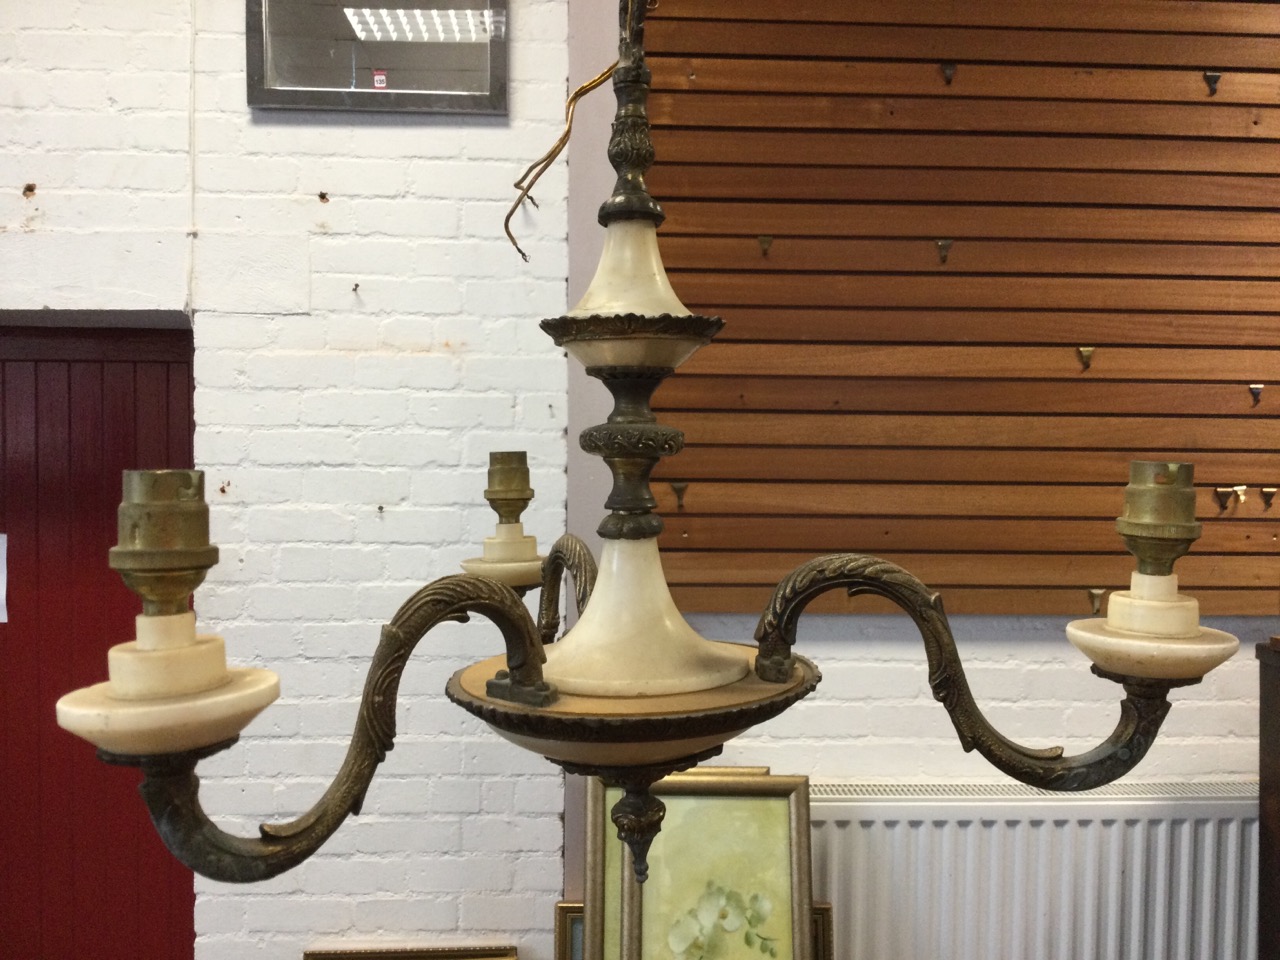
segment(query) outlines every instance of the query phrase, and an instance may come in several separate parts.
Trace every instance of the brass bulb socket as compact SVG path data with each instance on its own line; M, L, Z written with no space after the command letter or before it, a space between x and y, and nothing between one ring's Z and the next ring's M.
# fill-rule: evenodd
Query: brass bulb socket
M1123 511L1116 521L1116 527L1130 553L1138 560L1138 572L1149 575L1170 575L1175 560L1187 552L1194 541L1201 535L1202 525L1195 520L1196 497L1193 482L1193 464L1159 461L1133 461L1130 465L1130 481L1126 488Z
M488 474L488 485L483 495L498 516L500 525L518 523L522 514L534 496L534 491L530 486L530 475L525 451L490 452Z
M144 614L154 616L182 613L189 608L189 598L218 559L218 549L209 543L209 511L204 499L204 473L192 470L124 471L123 498L118 511L118 545L109 551L109 566L120 573L128 587L142 598Z

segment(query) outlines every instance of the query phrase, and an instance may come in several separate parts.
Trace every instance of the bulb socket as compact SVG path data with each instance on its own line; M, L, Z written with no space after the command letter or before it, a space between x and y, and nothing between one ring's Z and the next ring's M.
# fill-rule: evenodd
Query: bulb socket
M204 499L204 476L200 470L161 470L123 472L123 498L118 511L118 545L109 551L109 565L120 574L128 587L142 598L144 615L164 616L187 612L190 596L218 559L218 548L209 543L209 511Z
M1133 461L1130 465L1130 480L1126 488L1122 515L1116 519L1116 527L1130 553L1138 560L1138 572L1149 575L1166 576L1171 574L1174 561L1186 553L1202 531L1202 525L1195 520L1196 497L1193 482L1194 466L1189 463L1158 461Z

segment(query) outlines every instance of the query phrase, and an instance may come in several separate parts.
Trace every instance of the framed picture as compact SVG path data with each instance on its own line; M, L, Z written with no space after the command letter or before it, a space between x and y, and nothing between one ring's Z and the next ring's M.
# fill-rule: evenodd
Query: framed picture
M555 928L555 960L585 960L584 919L584 906L582 902L562 901L556 905ZM814 903L812 918L812 960L834 960L834 945L832 905L828 903Z
M517 949L514 945L500 946L452 947L378 947L343 949L328 949L306 950L303 955L303 960L517 960Z
M584 906L582 902L560 901L556 906L554 933L554 960L585 960L584 919Z
M714 768L670 776L652 787L668 808L662 829L649 851L649 879L642 887L634 881L629 851L616 837L608 812L622 794L593 780L588 789L587 899L583 933L589 954L607 960L621 960L624 912L639 921L628 925L638 931L640 960L809 960L813 955L807 778Z
M247 97L250 107L266 107L488 114L507 113L507 0L404 0L391 8L348 5L349 0L246 0Z

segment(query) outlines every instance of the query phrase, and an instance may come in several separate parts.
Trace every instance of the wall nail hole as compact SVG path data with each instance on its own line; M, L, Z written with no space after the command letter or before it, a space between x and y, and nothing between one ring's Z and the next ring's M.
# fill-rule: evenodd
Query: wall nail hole
M22 192L23 198L29 198L36 194L37 184L29 182L25 184Z
M227 493L231 483L230 481L225 481L220 484L219 489L219 493L224 495Z
M384 506L382 505L377 505L377 510L380 514L384 512Z
M329 197L326 191L320 191L318 194L318 199L323 203L329 203Z
M353 285L352 290L353 293L358 293L358 292L360 285L358 282Z

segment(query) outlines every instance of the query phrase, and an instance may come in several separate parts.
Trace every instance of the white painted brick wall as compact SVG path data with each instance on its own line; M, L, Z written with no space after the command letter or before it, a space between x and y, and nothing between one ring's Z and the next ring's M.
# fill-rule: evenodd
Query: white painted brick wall
M566 0L517 0L511 6L510 119L249 111L245 105L243 3L51 0L6 9L0 34L0 308L195 308L197 464L204 469L222 561L198 596L200 620L225 636L234 661L271 666L281 674L283 697L248 730L238 747L202 766L203 800L226 827L251 836L261 821L294 818L319 796L342 761L378 628L414 590L474 555L496 519L481 498L490 449L529 449L537 499L524 520L545 545L564 525L565 361L535 323L565 309L565 174L556 170L539 185L540 211L516 219L532 262L525 266L501 234L513 179L560 133L567 73ZM398 741L371 788L364 809L311 862L269 883L240 887L197 880L198 960L295 960L315 944L516 942L529 960L550 960L553 905L560 893L562 779L555 767L504 744L441 696L445 680L458 666L502 650L499 634L479 619L469 626L447 625L424 640L401 685Z
M907 617L867 616L852 618L813 615L802 618L797 651L818 663L824 678L815 693L785 714L727 745L722 760L727 763L767 765L780 772L805 774L815 778L921 782L1001 782L1006 777L978 754L964 754L945 709L932 699L922 641ZM957 616L951 619L974 698L1000 733L1030 746L1063 745L1069 755L1090 749L1109 735L1119 717L1120 687L1091 675L1088 661L1067 642L1063 628L1069 618ZM1173 691L1173 707L1152 750L1129 777L1150 781L1256 778L1257 774L1258 699L1254 645L1276 631L1275 619L1241 617L1210 620L1208 624L1239 635L1241 651L1199 685ZM755 617L701 616L690 619L706 637L741 640L753 636Z

